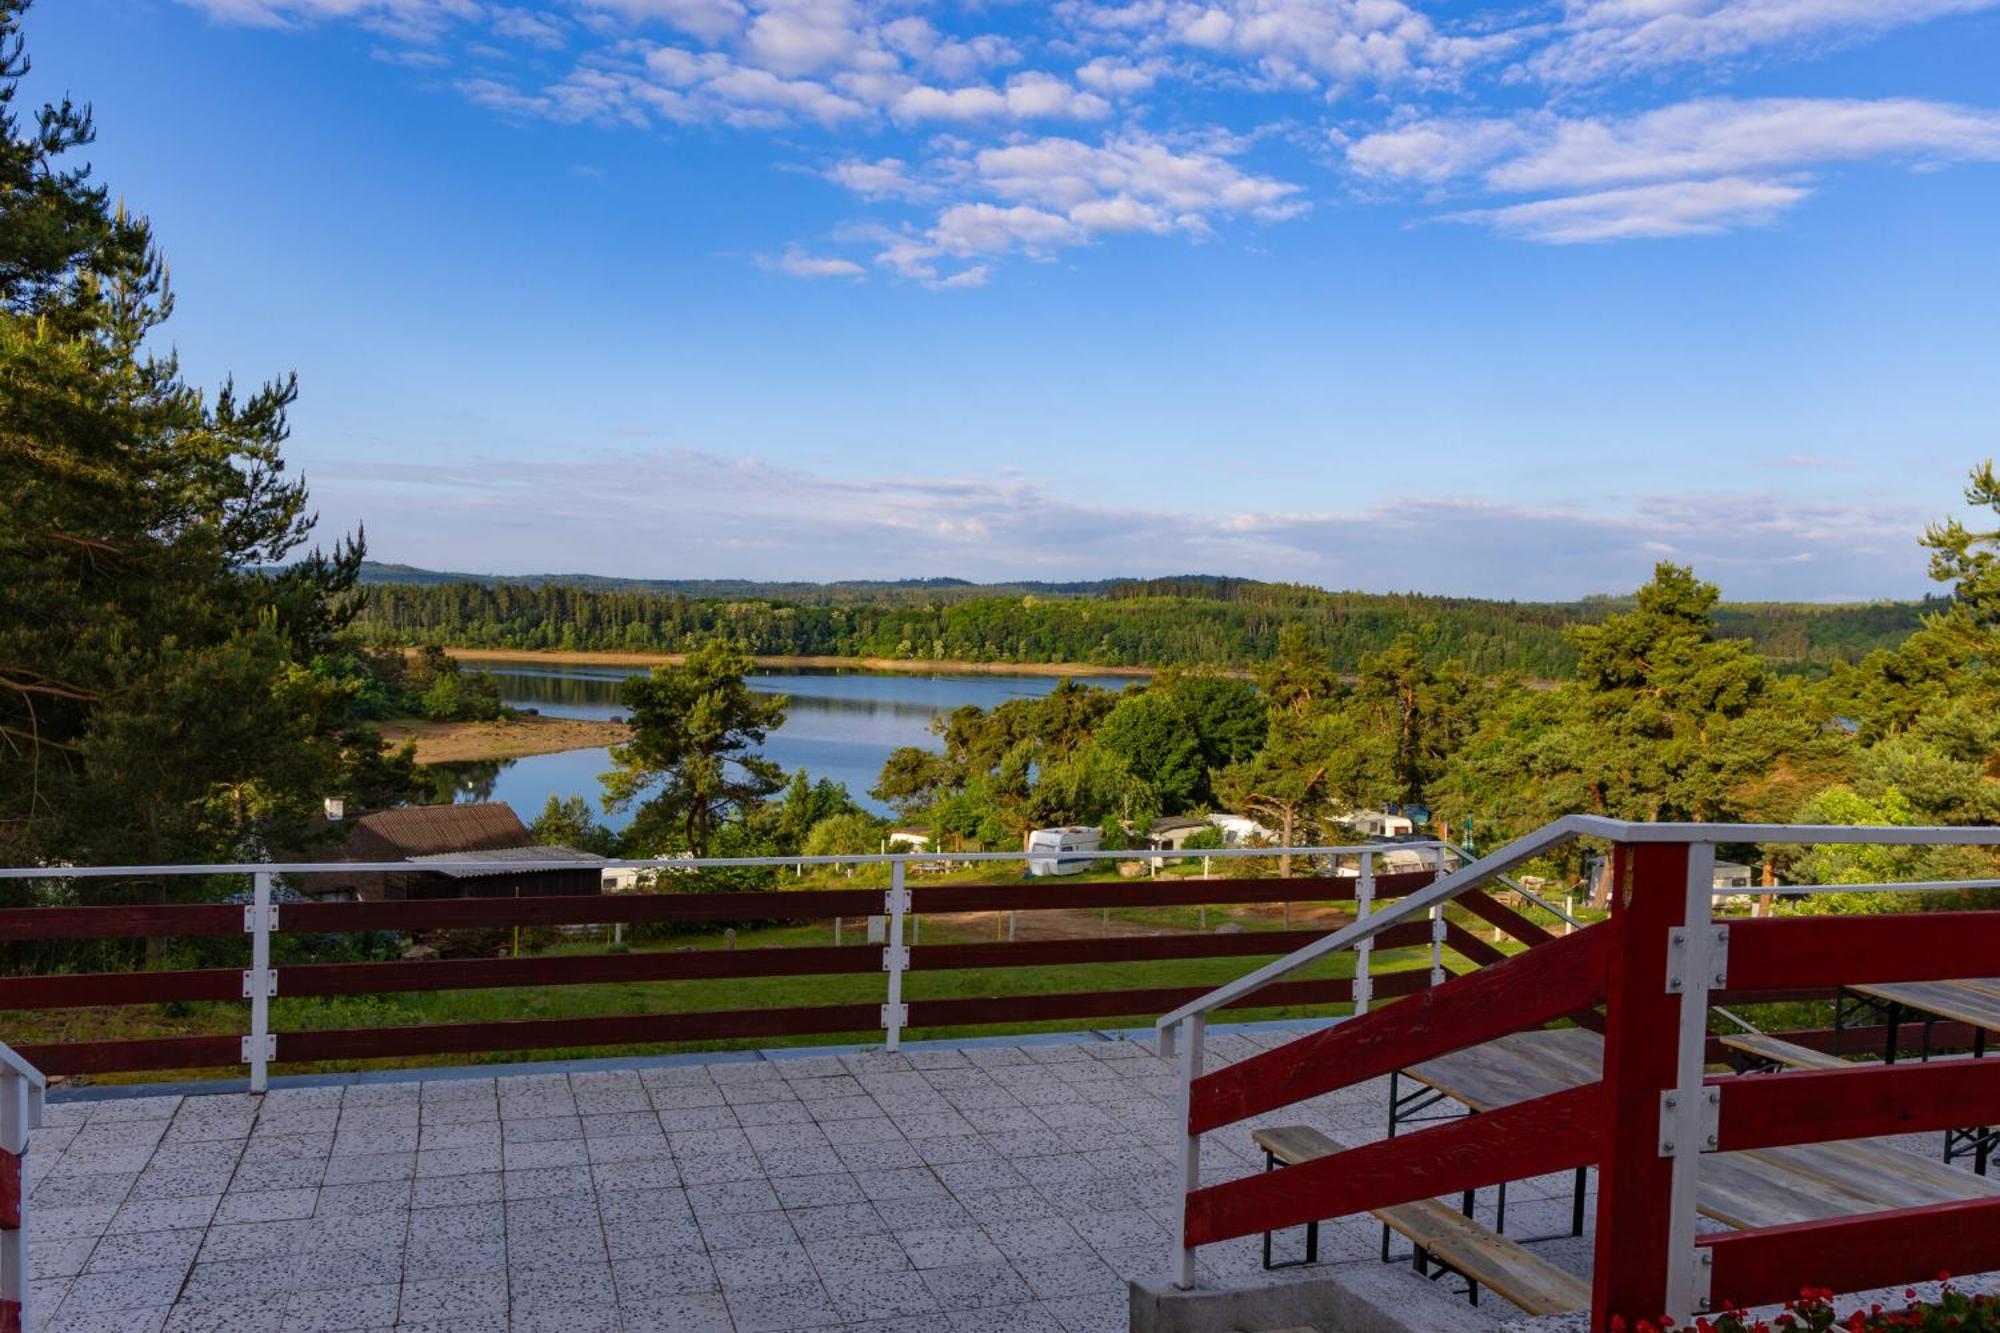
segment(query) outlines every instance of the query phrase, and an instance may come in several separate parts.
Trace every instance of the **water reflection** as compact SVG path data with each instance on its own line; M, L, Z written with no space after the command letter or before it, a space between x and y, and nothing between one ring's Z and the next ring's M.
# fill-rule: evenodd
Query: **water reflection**
M903 746L939 747L928 726L933 718L969 703L989 709L1010 699L1039 697L1054 689L1060 678L1022 675L943 675L802 670L761 672L747 679L752 689L789 696L788 720L768 740L764 753L789 771L801 768L846 784L857 800L884 815L889 811L866 796L890 750ZM438 800L501 800L510 803L524 820L532 820L550 796L583 795L601 808L598 775L611 767L607 750L593 749L504 761L432 766ZM646 668L574 665L510 659L479 663L498 680L503 702L557 716L600 719L624 715L617 698L620 682ZM1128 678L1084 677L1082 682L1119 690L1131 682ZM629 814L606 818L615 827L629 821Z

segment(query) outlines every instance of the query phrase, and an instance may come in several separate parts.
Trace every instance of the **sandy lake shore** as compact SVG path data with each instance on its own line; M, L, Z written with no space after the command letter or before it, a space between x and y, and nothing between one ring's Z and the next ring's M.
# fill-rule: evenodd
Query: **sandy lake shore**
M581 749L593 749L622 743L630 737L630 728L621 722L529 715L496 721L452 722L411 721L386 724L380 729L394 747L413 740L418 763L444 763L507 759Z
M1064 663L987 663L948 659L909 659L869 657L758 655L753 659L759 667L782 668L846 669L860 671L941 674L1126 677L1145 680L1157 674L1156 669ZM464 662L531 660L570 665L637 666L678 665L686 655L605 651L529 650L450 647L445 650L453 657Z

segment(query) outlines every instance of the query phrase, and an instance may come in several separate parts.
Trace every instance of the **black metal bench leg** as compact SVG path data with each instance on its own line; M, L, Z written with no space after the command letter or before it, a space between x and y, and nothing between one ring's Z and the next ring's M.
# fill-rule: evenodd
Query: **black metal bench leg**
M1320 1224L1316 1220L1305 1223L1305 1257L1298 1261L1274 1262L1273 1253L1274 1232L1268 1230L1262 1233L1261 1241L1263 1270L1269 1270L1314 1264L1318 1261ZM1285 1164L1267 1149L1265 1153L1265 1172L1278 1169ZM1387 1241L1385 1225L1384 1249L1386 1262Z
M1587 1167L1578 1167L1575 1171L1574 1179L1572 1213L1572 1228L1571 1235L1579 1237L1584 1234L1587 1178Z
M1994 1144L1995 1128L1990 1125L1980 1128L1974 1155L1974 1172L1982 1177L1986 1175ZM1974 1029L1973 1059L1985 1058L1987 1045L1987 1030L1983 1027Z

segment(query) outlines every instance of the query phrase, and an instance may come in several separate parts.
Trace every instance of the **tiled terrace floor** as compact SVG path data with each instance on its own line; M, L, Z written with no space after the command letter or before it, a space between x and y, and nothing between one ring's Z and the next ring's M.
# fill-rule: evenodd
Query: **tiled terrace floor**
M629 1069L276 1089L261 1099L233 1094L55 1103L32 1142L29 1208L35 1304L42 1330L207 1333L348 1330L688 1333L813 1328L1111 1333L1126 1326L1125 1278L1163 1272L1172 1215L1175 1081L1170 1065L1130 1041L1092 1041L715 1062ZM1356 1141L1381 1135L1386 1093L1379 1083L1288 1113ZM1244 1132L1212 1135L1206 1157L1210 1180L1256 1169ZM1355 1222L1330 1229L1322 1258L1360 1262L1372 1254L1376 1231ZM1259 1267L1254 1241L1204 1250L1211 1276L1250 1277ZM1239 1058L1284 1036L1215 1034L1209 1046L1214 1061Z
M1125 1279L1163 1274L1175 1210L1176 1080L1171 1066L1131 1041L1085 1040L781 1058L741 1057L620 1068L281 1088L261 1098L232 1094L57 1101L30 1145L28 1202L35 1323L44 1333L278 1333L391 1329L409 1333L752 1333L783 1329L1115 1333L1127 1327ZM1561 1238L1536 1248L1582 1275L1591 1242L1571 1239L1568 1173L1509 1186L1507 1232ZM1314 1124L1352 1146L1384 1133L1386 1080L1278 1112L1270 1122ZM1377 1262L1379 1227L1347 1218L1323 1228L1320 1267ZM1264 1281L1255 1237L1202 1250L1205 1282ZM1242 1126L1206 1138L1204 1179L1210 1183L1260 1169ZM1289 1039L1296 1033L1222 1028L1208 1038L1212 1067ZM1934 1135L1906 1145L1934 1154Z

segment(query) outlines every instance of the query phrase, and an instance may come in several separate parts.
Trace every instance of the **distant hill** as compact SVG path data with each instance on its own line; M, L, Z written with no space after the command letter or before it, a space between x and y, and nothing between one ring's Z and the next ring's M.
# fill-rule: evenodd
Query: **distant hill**
M485 648L682 651L719 636L742 642L759 654L1140 666L1246 666L1270 657L1283 626L1302 622L1339 669L1350 670L1405 632L1419 634L1438 656L1455 657L1480 674L1515 672L1546 678L1567 675L1575 661L1564 627L1598 620L1630 602L1608 596L1558 603L1348 592L1211 575L982 585L955 578L831 582L635 579L590 575L491 576L371 563L362 570L369 592L358 623L384 639ZM1863 604L1725 603L1715 613L1721 635L1747 640L1783 670L1816 672L1902 640L1936 601Z
M823 583L717 579L646 579L586 574L492 575L430 570L404 564L364 562L360 576L363 583L429 586L452 584L540 586L549 585L596 591L642 592L699 599L759 600L814 604L966 598L984 596L1089 596L1102 594L1120 581L1031 582L979 585L963 579L946 577L894 580L846 580Z

